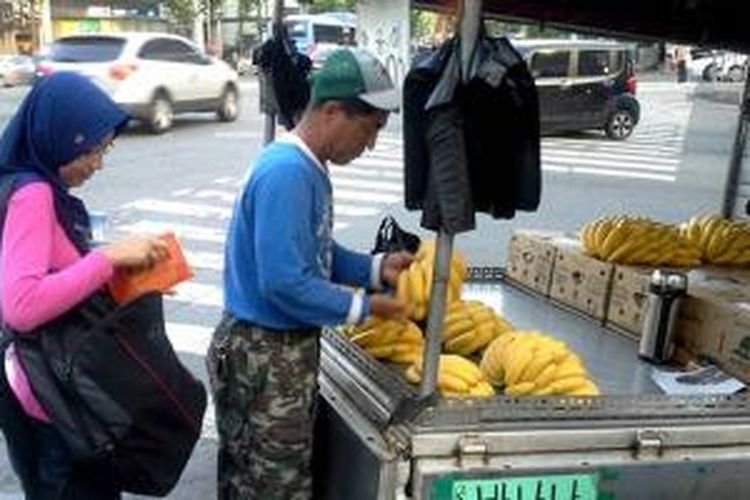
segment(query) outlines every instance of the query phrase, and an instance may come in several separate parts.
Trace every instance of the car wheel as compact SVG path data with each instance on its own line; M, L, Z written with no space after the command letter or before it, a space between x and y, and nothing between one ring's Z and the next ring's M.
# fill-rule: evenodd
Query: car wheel
M704 68L702 75L703 80L707 82L712 82L717 81L718 77L718 68L715 63L711 63Z
M628 109L616 109L609 117L605 126L606 135L611 139L618 140L623 140L629 137L632 133L635 127L636 123L634 115Z
M217 113L219 120L226 122L231 122L237 119L239 112L239 102L237 90L230 86L228 86L224 91L222 95Z
M740 82L744 80L745 76L745 69L740 66L732 66L727 72L727 79L731 82Z
M171 128L173 123L174 117L173 105L169 98L163 93L159 93L154 98L151 104L149 120L148 126L152 133L159 134L163 133Z

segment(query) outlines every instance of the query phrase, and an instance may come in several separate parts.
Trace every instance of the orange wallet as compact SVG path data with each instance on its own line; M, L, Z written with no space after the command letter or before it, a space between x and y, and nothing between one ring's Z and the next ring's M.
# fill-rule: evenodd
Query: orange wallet
M186 260L179 242L173 233L169 233L159 238L167 242L168 250L168 257L150 269L133 273L122 270L115 271L115 274L109 285L110 291L114 299L121 304L131 301L146 293L154 291L167 292L176 285L193 277L193 273Z

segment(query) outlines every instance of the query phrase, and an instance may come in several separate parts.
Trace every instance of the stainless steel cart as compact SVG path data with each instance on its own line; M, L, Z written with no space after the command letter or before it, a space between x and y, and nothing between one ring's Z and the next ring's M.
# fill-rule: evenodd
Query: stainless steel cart
M322 345L320 422L316 434L317 472L321 498L356 500L409 498L442 500L663 499L701 499L750 498L750 405L745 397L670 397L662 395L650 378L651 366L637 358L636 342L506 281L498 270L491 270L468 285L466 295L477 297L502 310L517 326L542 330L564 340L580 354L605 395L597 398L543 397L419 401L417 389L407 383L397 367L380 363L336 332L326 332Z

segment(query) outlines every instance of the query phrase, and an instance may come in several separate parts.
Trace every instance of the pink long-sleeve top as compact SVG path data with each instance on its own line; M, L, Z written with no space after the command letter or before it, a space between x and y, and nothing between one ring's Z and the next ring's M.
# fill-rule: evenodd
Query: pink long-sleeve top
M21 333L27 332L63 314L85 299L109 280L113 273L113 266L104 253L94 250L82 257L65 233L55 214L53 194L51 186L43 182L35 182L26 185L15 191L8 203L0 250L0 287L2 319L8 326ZM6 351L4 363L5 373L10 386L28 416L44 421L50 420L44 409L33 395L26 375L18 362L13 346Z

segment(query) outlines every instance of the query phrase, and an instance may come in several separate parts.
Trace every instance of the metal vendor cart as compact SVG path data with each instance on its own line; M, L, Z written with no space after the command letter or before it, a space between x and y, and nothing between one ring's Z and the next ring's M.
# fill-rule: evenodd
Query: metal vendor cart
M319 424L316 433L316 487L319 498L354 500L411 498L440 500L699 499L750 498L750 401L744 396L675 397L663 395L650 378L651 366L637 358L637 343L542 296L506 281L502 268L472 268L465 293L505 311L515 323L534 329L552 331L580 354L605 395L601 397L496 397L489 399L444 399L434 395L440 332L444 311L433 302L428 325L423 387L411 386L396 367L379 362L335 330L325 332L321 349ZM630 34L720 46L747 51L750 44L738 3L683 0L616 2L600 0L487 0L484 7L487 13L622 34ZM741 203L747 108L742 106L725 204L727 214L737 214ZM433 296L443 297L453 237L440 233ZM478 23L480 2L467 1L465 15ZM425 1L419 5L436 7L437 3ZM747 86L742 100L747 104Z

